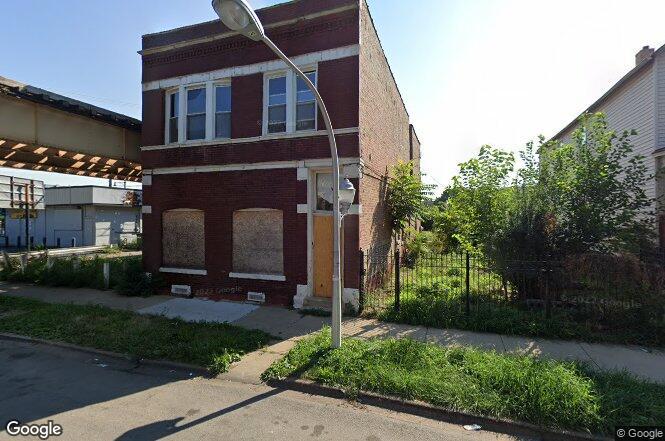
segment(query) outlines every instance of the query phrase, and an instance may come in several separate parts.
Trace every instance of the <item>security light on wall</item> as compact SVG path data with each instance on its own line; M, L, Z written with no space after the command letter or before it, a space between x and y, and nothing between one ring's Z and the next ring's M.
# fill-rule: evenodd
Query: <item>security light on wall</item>
M215 11L225 25L232 30L236 31L249 38L255 41L261 41L265 36L265 32L261 23L253 10L245 0L213 0L212 5Z

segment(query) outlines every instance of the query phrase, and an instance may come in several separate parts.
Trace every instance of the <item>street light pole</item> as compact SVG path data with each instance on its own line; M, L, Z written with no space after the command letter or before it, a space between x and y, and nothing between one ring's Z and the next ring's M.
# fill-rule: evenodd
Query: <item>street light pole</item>
M342 304L341 275L341 261L340 256L341 252L340 239L341 222L339 189L340 175L338 151L333 126L325 104L317 88L312 82L268 37L264 36L262 41L303 80L314 95L322 114L328 135L332 160L333 182L333 243L332 314L332 348L339 348L341 344L341 326Z
M333 182L332 188L333 220L333 268L332 285L333 289L332 308L332 348L341 348L341 327L342 303L340 245L341 216L340 209L340 178L339 161L335 136L331 120L325 104L317 88L307 76L266 36L263 26L253 10L245 0L212 0L212 6L226 27L238 32L255 41L262 41L285 63L302 79L314 95L324 120L329 139L332 162ZM353 201L344 201L350 205Z

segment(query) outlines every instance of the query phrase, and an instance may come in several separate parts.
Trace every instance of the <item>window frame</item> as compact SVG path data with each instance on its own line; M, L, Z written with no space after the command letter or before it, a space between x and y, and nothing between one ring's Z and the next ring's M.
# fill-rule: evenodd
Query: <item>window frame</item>
M294 74L294 132L305 132L316 131L318 128L318 103L314 95L312 102L307 102L307 104L312 103L314 104L314 129L305 129L299 130L297 127L298 120L297 117L297 108L299 103L297 95L298 93L297 84L298 76ZM315 81L313 82L316 88L318 88L319 77L318 73L318 69L316 67L308 69L301 69L305 75L313 73L315 74Z
M264 74L264 76L263 123L262 131L264 136L279 135L289 133L289 126L291 106L289 104L290 97L292 93L289 80L289 70L280 70ZM269 112L270 106L269 102L270 94L270 80L280 78L285 77L286 95L286 101L285 105L286 111L286 118L285 122L286 126L285 131L272 133L269 132Z
M212 123L211 127L212 131L211 135L213 140L225 140L232 139L233 135L233 124L232 120L233 114L233 89L231 79L226 79L224 80L212 82L211 92L212 96ZM227 112L217 112L217 91L216 93L218 87L227 87L230 89L231 97L231 109ZM230 125L230 134L229 138L217 136L216 129L216 118L218 113L227 113L231 116Z
M297 130L297 74L291 69L281 69L264 73L263 98L263 113L262 136L276 136L289 134L315 132L318 130L319 121L318 120L319 107L315 97L314 101L315 109L314 129ZM286 131L282 132L270 133L268 128L269 114L269 80L280 77L286 77ZM316 77L316 85L318 88L319 78L318 63L299 67L304 74L315 73Z
M210 112L210 105L209 90L210 88L207 83L199 83L185 86L184 103L185 110L184 115L184 136L185 142L194 143L209 140ZM190 115L189 112L189 91L202 90L204 91L205 104L203 113L197 113ZM202 138L190 139L188 138L189 118L191 116L199 116L204 114L204 135Z
M182 131L181 130L181 106L182 96L180 88L175 88L171 89L167 89L165 92L165 145L175 144L179 143L181 140L180 136ZM170 126L172 109L171 97L176 94L178 94L178 109L177 124L178 136L175 141L171 141L171 124Z

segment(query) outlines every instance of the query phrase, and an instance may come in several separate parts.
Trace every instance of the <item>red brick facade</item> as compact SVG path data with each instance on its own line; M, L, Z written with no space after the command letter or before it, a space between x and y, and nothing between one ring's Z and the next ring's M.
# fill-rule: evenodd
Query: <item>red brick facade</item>
M277 59L265 46L228 32L218 20L162 33L143 36L144 121L142 162L150 181L144 187L144 205L149 208L144 216L144 263L147 271L159 272L162 267L162 213L167 210L186 209L202 210L205 214L205 275L163 274L168 284L190 285L195 295L244 300L248 291L266 293L266 302L288 306L302 287L311 284L308 225L312 209L312 173L321 169L330 156L329 145L320 116L317 133L263 137L264 72L232 75L231 141L193 143L186 145L165 145L166 91L173 79L235 67L259 65ZM362 212L345 217L344 246L344 287L351 291L359 289L360 251L391 242L389 224L384 212L386 176L391 166L399 160L419 159L420 147L384 55L364 0L300 0L258 11L270 36L290 57L356 47L356 52L317 61L318 87L326 103L338 136L339 155L348 164L362 164L360 178L351 177L358 190L355 203ZM233 215L235 211L256 208L282 210L284 245L283 252L285 281L264 281L228 277L233 270ZM302 212L301 206L309 206L309 214Z

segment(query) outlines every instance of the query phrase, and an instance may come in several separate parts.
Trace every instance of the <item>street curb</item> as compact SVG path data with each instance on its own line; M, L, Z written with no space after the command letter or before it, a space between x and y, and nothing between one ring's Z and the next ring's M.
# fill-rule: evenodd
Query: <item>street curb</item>
M0 339L36 344L40 344L65 349L111 358L135 362L140 365L176 370L184 370L195 373L201 376L213 378L213 376L208 369L195 365L184 363L161 360L142 359L125 354L118 353L56 341L52 341L43 339L8 333L0 333Z
M459 425L480 424L484 430L512 435L538 438L544 441L561 441L565 440L586 441L603 441L612 440L613 438L579 432L549 429L532 424L505 419L476 415L469 413L454 411L417 401L408 401L396 398L368 392L358 392L352 399L362 404L373 406ZM269 380L266 384L272 387L292 390L313 395L320 395L340 399L348 399L349 397L343 390L307 380L292 378L281 380Z

